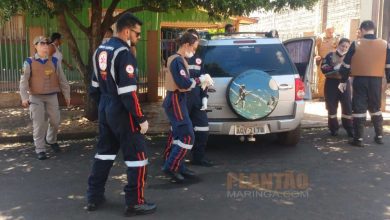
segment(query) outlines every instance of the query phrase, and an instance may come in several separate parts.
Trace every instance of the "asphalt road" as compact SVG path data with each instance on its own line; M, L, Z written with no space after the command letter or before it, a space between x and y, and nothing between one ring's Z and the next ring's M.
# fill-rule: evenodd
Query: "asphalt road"
M346 135L342 131L339 137L329 137L325 129L305 130L302 134L302 139L298 147L283 147L276 144L273 136L260 138L254 143L240 143L236 138L226 137L213 138L209 143L208 157L219 165L211 168L191 167L199 174L199 178L191 180L182 185L170 183L161 173L160 169L162 153L165 137L154 137L150 139L149 156L150 162L146 195L146 199L158 204L158 211L154 215L134 217L141 219L333 219L390 219L390 128L386 127L385 145L380 146L373 143L372 128L368 129L365 148L355 148L348 145ZM18 143L11 145L0 145L0 219L112 219L122 218L124 206L122 189L125 183L124 165L119 156L111 173L106 189L107 202L98 212L84 212L86 183L93 154L94 139L74 141L66 141L62 143L63 152L59 154L50 153L50 159L38 162L30 143Z

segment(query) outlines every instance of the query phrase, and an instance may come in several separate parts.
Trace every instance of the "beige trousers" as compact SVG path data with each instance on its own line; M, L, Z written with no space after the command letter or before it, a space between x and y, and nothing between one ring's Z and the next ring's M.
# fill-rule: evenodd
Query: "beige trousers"
M384 76L384 78L382 80L382 94L381 98L382 96L381 103L381 111L384 112L386 111L386 100L387 96L386 92L387 86L386 76Z
M324 89L325 79L326 79L320 67L321 66L320 64L317 68L317 93L315 94L315 98L324 98Z
M52 144L57 142L57 135L60 122L60 114L58 101L57 94L53 94L51 95L30 95L29 99L30 103L30 116L32 120L33 124L33 136L34 142L36 149L35 148L36 153L45 152L46 150L45 146L45 142Z

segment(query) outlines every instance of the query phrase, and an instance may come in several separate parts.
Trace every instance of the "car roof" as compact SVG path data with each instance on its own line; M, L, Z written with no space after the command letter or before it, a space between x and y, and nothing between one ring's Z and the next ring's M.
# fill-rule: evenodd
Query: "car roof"
M242 36L233 36L235 37L228 36L225 36L216 38L208 39L201 39L199 45L204 46L213 46L234 45L257 45L276 44L282 44L282 42L277 38L254 37Z

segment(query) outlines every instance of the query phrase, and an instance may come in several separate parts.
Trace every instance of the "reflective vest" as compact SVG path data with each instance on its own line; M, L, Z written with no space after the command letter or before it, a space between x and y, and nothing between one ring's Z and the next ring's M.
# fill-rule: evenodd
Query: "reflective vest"
M351 63L351 76L364 76L379 77L383 77L385 72L387 42L381 39L360 39L355 42L355 52L352 58Z
M179 54L175 54L167 58L167 70L165 74L165 89L168 91L173 91L186 92L190 90L186 89L180 89L175 82L172 74L170 68L172 62L175 58L180 57L180 59L183 59L185 67L186 67L187 73L189 73L189 66L186 60L178 55Z
M31 75L29 81L30 93L34 95L50 94L60 92L59 78L54 64L53 63L51 58L48 59L45 64L43 64L37 61L33 58L31 58L32 62L31 63Z

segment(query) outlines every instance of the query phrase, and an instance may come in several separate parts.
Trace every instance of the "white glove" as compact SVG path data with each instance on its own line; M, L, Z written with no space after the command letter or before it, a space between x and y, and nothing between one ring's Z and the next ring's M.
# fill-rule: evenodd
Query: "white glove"
M339 64L335 66L334 65L334 70L339 70L341 66L341 63Z
M208 98L207 97L203 97L202 100L202 106L200 110L206 110L207 108Z
M144 122L139 124L141 129L140 132L141 134L145 134L147 132L148 128L149 124L148 126L148 121L147 120L145 121Z
M204 91L206 88L206 87L213 86L214 84L214 82L209 74L205 73L207 74L204 74L199 77L201 87Z
M345 91L347 87L347 83L339 83L338 88L342 94L343 92L344 94L344 90Z

